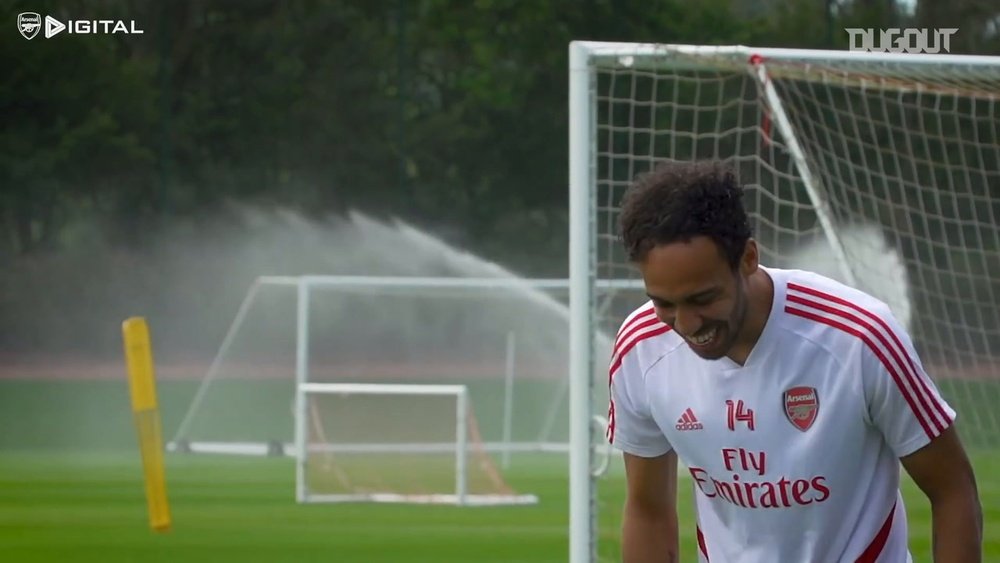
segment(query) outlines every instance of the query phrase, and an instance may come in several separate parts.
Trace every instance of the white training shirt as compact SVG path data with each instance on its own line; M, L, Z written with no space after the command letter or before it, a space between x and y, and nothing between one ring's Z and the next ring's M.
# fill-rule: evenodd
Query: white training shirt
M774 301L765 328L743 367L727 358L712 361L699 358L682 339L656 318L651 302L637 309L623 323L615 344L610 371L611 402L607 437L618 449L637 456L656 457L673 449L690 472L695 487L699 557L702 562L831 563L840 562L893 563L909 561L905 508L899 491L900 458L919 450L952 424L956 413L943 400L922 367L909 338L885 304L864 293L810 272L765 268L774 283Z

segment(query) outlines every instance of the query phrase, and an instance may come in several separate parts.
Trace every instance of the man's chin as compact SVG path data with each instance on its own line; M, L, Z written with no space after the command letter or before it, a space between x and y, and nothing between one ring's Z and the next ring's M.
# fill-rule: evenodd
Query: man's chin
M727 354L724 350L709 349L704 349L694 346L689 343L689 348L699 357L706 360L719 360Z

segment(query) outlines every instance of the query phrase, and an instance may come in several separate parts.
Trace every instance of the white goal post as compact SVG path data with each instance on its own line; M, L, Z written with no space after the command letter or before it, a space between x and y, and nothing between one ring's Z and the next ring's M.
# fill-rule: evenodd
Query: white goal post
M568 279L528 279L499 274L495 277L374 276L350 275L266 276L257 278L244 297L218 349L166 448L176 452L256 456L286 456L298 459L296 498L327 501L501 503L524 502L532 496L516 495L503 476L511 466L560 468L568 448ZM442 436L441 403L432 404L427 395L460 388L470 422L465 437ZM474 462L455 476L465 476L466 489L441 483L441 475L453 471L442 464L443 454L456 455L457 443ZM419 462L425 464L424 482L401 483L401 474L385 475L377 482L370 468ZM303 481L302 462L320 455L333 485L323 492ZM600 447L593 471L605 470L610 448ZM303 430L322 432L322 437L303 450ZM407 425L392 424L401 411L410 417ZM600 282L596 286L613 290L618 284ZM373 420L372 412L394 415ZM339 396L349 401L334 404Z
M438 302L453 308L443 314L470 316L477 314L468 307L457 313L455 303L466 301L474 306L481 299L500 303L515 315L521 311L509 307L513 302L530 309L535 318L520 321L522 325L505 327L497 320L481 315L481 324L492 326L484 336L496 336L496 340L484 344L495 357L490 359L503 379L500 414L502 431L481 446L488 451L499 453L506 465L511 453L537 452L566 453L568 449L565 427L566 419L558 408L552 408L535 426L538 435L511 435L516 408L524 418L523 406L514 404L522 380L535 374L521 373L535 366L539 351L526 335L517 332L526 328L559 332L545 344L551 347L552 364L545 376L553 380L548 401L554 407L566 402L569 387L564 351L569 314L566 300L569 284L567 279L532 279L512 277L449 277L338 275L307 275L303 276L262 276L256 279L245 295L215 355L192 400L167 446L171 451L240 455L295 455L291 434L282 439L234 439L204 431L203 419L212 395L224 380L284 377L297 384L320 381L341 382L339 372L318 374L310 342L318 338L312 334L317 323L337 324L335 336L352 330L352 318L329 318L329 311L314 311L315 306L329 296L340 300L374 302L386 296L397 299L407 298L425 308L435 307ZM273 322L274 313L262 301L279 300L269 305L285 316L280 330L290 346L278 351L280 358L268 360L267 369L240 366L238 375L226 374L227 364L232 364L243 339L255 323ZM342 372L356 378L365 365L334 366ZM441 334L446 341L456 335ZM372 372L385 366L371 367Z
M605 506L592 473L595 437L591 422L596 396L607 397L607 387L594 387L595 373L605 372L609 358L596 351L598 334L614 334L626 314L645 299L641 291L597 292L595 279L636 283L637 275L624 256L616 229L621 196L634 178L662 160L717 159L732 165L747 188L746 203L765 265L814 270L870 292L884 301L908 327L929 371L961 413L963 435L973 444L998 445L1000 419L991 405L1000 399L1000 146L1000 57L902 54L716 46L616 43L576 41L569 45L570 348L570 562L617 560L619 554L600 548L596 512L620 513L621 506Z
M378 301L382 299L407 300L407 308L423 307L423 316L410 322L434 322L436 317L466 321L469 316L488 329L478 327L492 377L502 380L491 389L490 401L503 406L490 410L491 420L479 420L486 428L482 449L498 455L505 470L514 454L537 453L568 454L567 413L569 386L567 361L569 314L567 299L570 280L537 278L328 275L302 276L261 276L251 284L167 446L168 450L195 453L254 456L296 455L291 423L286 432L270 428L234 433L231 426L254 427L253 421L233 416L224 432L215 412L237 410L231 399L237 382L260 386L272 382L270 390L288 394L288 404L268 408L252 402L250 415L259 419L269 413L283 426L291 413L292 392L297 382L323 382L342 383L371 376L384 383L379 371L387 367L373 358L334 356L318 366L311 346L329 348L345 333L355 332L352 316L318 306L328 299L369 303L372 308L389 309L383 316L395 320L400 316ZM455 326L421 325L422 332L441 330L439 339L453 347L469 340L456 341ZM542 352L551 360L543 376L548 380L542 388L524 385L538 379L538 357ZM400 355L393 366L396 383L412 374L398 370L413 358ZM628 284L600 280L596 285L600 291L617 291ZM512 318L498 319L479 308L483 301ZM454 368L441 377L461 379ZM543 341L528 332L547 332ZM260 324L275 325L267 331L256 330ZM529 396L539 397L532 406L524 403ZM483 371L486 361L473 368ZM315 336L318 324L325 331ZM257 355L248 359L247 348ZM413 343L389 341L397 345Z

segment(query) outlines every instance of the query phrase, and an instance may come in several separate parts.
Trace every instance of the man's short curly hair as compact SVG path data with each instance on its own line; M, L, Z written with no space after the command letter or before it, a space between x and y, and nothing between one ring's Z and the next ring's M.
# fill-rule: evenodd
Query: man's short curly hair
M622 240L629 259L634 262L642 262L651 249L658 245L676 242L686 242L697 236L707 236L713 239L731 266L736 269L747 241L753 235L742 200L743 190L732 168L719 161L671 162L661 163L637 179L624 196L619 221Z

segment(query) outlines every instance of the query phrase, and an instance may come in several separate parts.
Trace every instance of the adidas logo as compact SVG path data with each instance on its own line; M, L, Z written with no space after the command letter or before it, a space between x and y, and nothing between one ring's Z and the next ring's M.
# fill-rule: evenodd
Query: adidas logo
M680 418L679 418L675 427L678 431L699 430L703 429L703 425L698 421L691 408L687 408L684 412Z

